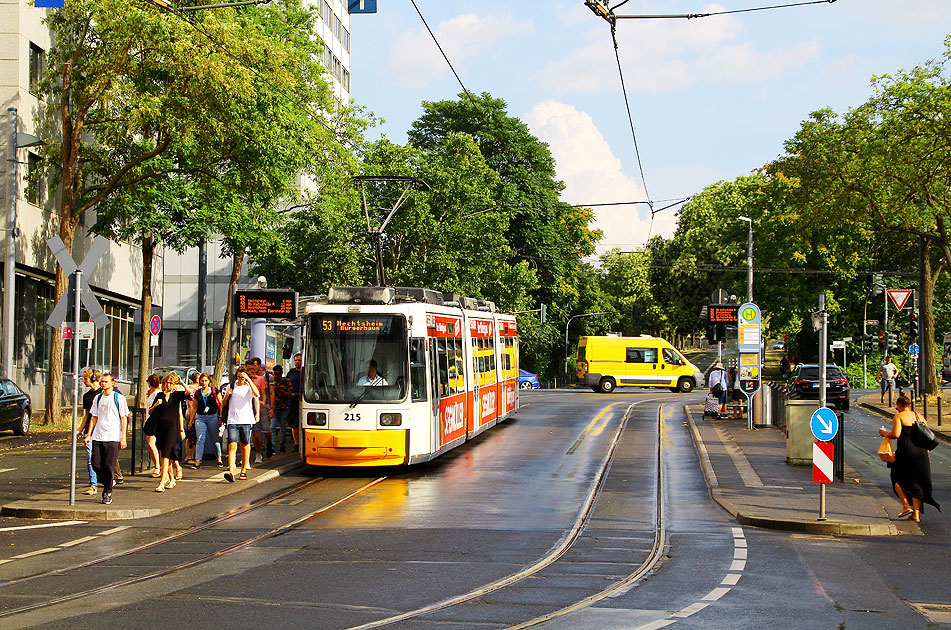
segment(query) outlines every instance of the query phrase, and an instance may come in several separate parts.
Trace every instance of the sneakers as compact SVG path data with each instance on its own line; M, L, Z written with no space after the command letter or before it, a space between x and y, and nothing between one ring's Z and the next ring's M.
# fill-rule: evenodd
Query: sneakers
M258 453L255 458L254 463L258 464L263 463L263 458L261 454L259 453Z
M114 485L119 485L124 483L124 479L121 477L114 479Z
M112 503L112 493L103 492L103 496L101 502L102 504L109 505Z
M274 450L273 445L269 444L267 445L265 456L266 458L270 458L273 457L275 451Z
M90 486L85 492L86 495L95 495L97 492L97 487L95 486Z

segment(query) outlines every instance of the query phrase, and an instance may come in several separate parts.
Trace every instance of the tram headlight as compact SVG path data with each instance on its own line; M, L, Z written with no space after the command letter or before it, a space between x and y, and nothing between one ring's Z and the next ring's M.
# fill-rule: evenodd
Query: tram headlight
M308 412L306 418L308 426L327 426L327 414L324 412Z
M380 422L381 426L401 426L401 413L382 413L380 416Z

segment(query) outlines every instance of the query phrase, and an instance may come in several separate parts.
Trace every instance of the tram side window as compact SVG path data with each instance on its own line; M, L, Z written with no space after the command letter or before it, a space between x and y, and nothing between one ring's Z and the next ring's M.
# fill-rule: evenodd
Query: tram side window
M444 337L437 340L438 348L437 355L438 353L439 387L439 394L441 398L449 394L449 370L447 346L447 341Z
M464 363L463 344L462 339L453 339L452 343L454 351L454 362L456 374L456 393L461 393L466 391L466 384Z
M488 368L489 372L489 384L493 384L497 381L496 372L497 367L496 363L495 348L495 340L491 338L487 339L488 351L488 358L489 364Z
M425 358L425 339L421 338L413 338L410 344L410 376L412 401L417 402L426 401L426 381Z

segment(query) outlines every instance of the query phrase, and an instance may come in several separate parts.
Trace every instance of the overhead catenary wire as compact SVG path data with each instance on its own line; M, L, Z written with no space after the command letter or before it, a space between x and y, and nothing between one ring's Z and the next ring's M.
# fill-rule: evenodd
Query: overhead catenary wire
M823 4L830 4L836 2L836 0L810 0L799 2L731 10L725 10L701 13L667 14L627 15L619 15L613 14L614 10L627 3L630 0L625 0L608 9L608 11L614 19L692 19L732 14L748 13L753 12L797 7L810 5Z
M423 24L433 40L463 91L469 99L475 109L482 113L477 101L466 87L458 73L456 71L448 57L415 1L411 0L410 1L420 18Z

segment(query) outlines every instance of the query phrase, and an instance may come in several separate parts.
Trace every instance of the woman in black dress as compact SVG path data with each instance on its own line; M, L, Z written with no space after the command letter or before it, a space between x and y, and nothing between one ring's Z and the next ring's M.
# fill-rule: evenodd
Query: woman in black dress
M184 416L182 410L182 402L187 399L187 393L177 390L181 383L180 377L175 372L170 372L163 378L161 386L162 390L155 399L157 405L154 412L157 418L156 431L156 446L161 459L160 480L159 484L154 491L161 492L173 488L176 484L171 465L173 460L177 460L176 449L180 440L184 439L185 435Z
M912 440L912 436L918 416L915 412L910 410L910 399L902 393L895 402L898 413L892 418L892 431L879 430L880 436L898 440L895 452L895 460L891 465L891 479L894 490L902 505L902 511L898 518L907 517L916 522L920 522L920 513L924 502L935 506L940 512L940 506L932 496L932 484L929 455L928 451L915 445Z

